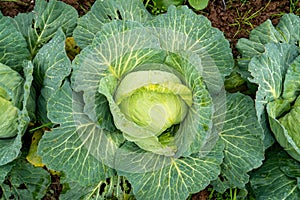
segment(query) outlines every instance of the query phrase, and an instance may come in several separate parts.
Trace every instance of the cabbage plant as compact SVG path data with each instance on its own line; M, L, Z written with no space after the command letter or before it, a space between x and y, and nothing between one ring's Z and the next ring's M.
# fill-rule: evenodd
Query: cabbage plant
M237 47L242 54L242 59L240 63L241 69L249 71L249 81L258 85L255 101L255 106L259 122L263 125L266 134L272 134L276 140L291 157L279 150L273 150L268 154L266 163L254 174L251 182L258 199L274 198L277 199L299 199L300 194L299 185L299 179L300 175L299 171L300 153L300 130L299 126L300 120L300 58L299 53L300 29L299 27L300 21L299 17L293 14L286 14L281 19L278 25L274 27L270 20L267 21L251 31L249 39L240 39ZM267 175L268 174L273 174L272 169L277 176ZM269 182L275 183L271 188ZM275 159L271 158L275 155ZM278 177L281 177L279 182Z
M0 12L0 29L2 30L0 34L0 90L0 128L1 126L0 135L0 166L7 164L16 158L19 154L22 145L21 138L25 131L30 121L29 114L30 112L34 112L34 106L30 97L30 90L32 81L33 65L25 60L29 58L29 53L27 49L26 42L22 35L18 32L12 24L10 18L4 17ZM30 107L28 112L28 104L33 106Z
M208 19L194 13L185 6L177 8L171 5L167 13L154 17L148 13L141 1L109 0L95 2L90 12L80 18L74 33L75 40L83 51L73 60L70 80L65 80L63 86L55 92L47 104L48 118L56 126L50 131L45 133L39 144L39 153L48 168L62 171L70 184L64 190L66 196L75 196L79 199L99 198L102 184L106 178L118 176L125 177L131 184L133 193L137 199L186 199L188 195L204 189L211 183L219 192L234 187L244 188L249 179L248 172L262 164L264 149L262 142L263 138L262 130L257 120L253 102L251 98L239 93L231 95L224 90L224 79L231 71L234 63L228 42L220 31L212 27ZM85 188L84 192L78 193L78 187Z
M249 39L241 39L238 44L238 47L243 56L242 67L246 67L250 73L250 81L257 84L258 88L255 101L258 118L261 122L265 116L276 139L286 150L291 156L300 162L300 130L297 125L300 119L299 112L300 69L299 60L299 27L294 25L300 23L300 18L293 14L288 14L283 16L278 25L274 27L270 20L267 21L252 31Z
M49 122L46 115L46 103L55 90L60 87L63 80L71 71L71 64L65 52L65 44L66 35L70 35L75 27L78 15L74 8L61 2L54 0L47 1L43 0L36 0L34 10L29 13L21 13L14 18L3 16L0 12L0 125L0 199L41 199L46 193L51 181L50 175L46 170L39 168L33 166L25 160L28 142L32 136L27 131L30 122L37 124L40 122Z

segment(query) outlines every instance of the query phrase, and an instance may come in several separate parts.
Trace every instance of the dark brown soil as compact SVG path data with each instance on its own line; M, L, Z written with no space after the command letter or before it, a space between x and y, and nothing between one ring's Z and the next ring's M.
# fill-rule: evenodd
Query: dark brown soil
M212 0L206 9L199 13L208 17L212 23L212 27L213 26L219 29L224 33L226 38L230 41L235 57L239 54L238 53L235 48L235 44L236 44L239 38L247 38L251 30L259 25L268 19L272 20L273 24L277 24L281 16L285 13L290 13L290 0L249 0L245 1L239 0L227 0L225 6L222 0ZM300 4L299 2L297 6L299 8Z
M280 17L285 13L294 12L299 15L300 13L300 2L296 5L291 5L289 0L211 0L208 6L204 11L197 12L206 16L211 21L213 26L223 31L225 36L229 41L233 50L234 57L238 57L238 53L235 48L235 45L239 38L247 38L250 31L268 19L272 20L273 24L277 24ZM31 12L34 6L34 0L14 0L17 2L12 2L13 0L0 0L0 9L3 15L14 17L21 12ZM74 7L78 11L79 15L85 14L91 7L95 0L61 0ZM59 182L59 177L52 177L52 183L50 189L52 195L47 195L43 200L57 199L62 188ZM204 190L192 196L192 200L204 200L208 198L209 194L208 190Z

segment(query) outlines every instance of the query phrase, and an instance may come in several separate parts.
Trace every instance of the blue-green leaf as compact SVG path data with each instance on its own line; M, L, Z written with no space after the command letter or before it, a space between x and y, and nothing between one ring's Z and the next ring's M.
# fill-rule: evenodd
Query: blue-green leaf
M254 193L257 200L280 200L285 199L294 200L298 200L300 195L299 181L300 173L300 164L296 161L290 157L278 146L270 148L266 155L266 160L261 168L251 173L250 183Z
M61 85L66 76L70 75L71 69L71 62L68 58L65 51L65 36L62 30L60 28L54 37L46 44L39 50L33 61L34 68L35 84L36 88L40 91L40 95L37 102L37 114L40 119L43 123L48 123L46 106L49 99L53 94Z
M264 158L263 131L257 119L254 107L254 103L251 98L239 93L234 94L227 94L227 111L224 126L220 136L221 141L225 144L224 155L224 159L221 165L221 174L217 181L213 181L214 188L220 192L225 192L226 189L231 188L244 188L249 181L249 177L248 172L261 165Z
M29 59L30 55L28 50L26 41L20 32L19 33L13 24L13 19L3 16L0 12L0 63L6 64L7 65L13 69L19 72L21 72L22 71L23 61Z

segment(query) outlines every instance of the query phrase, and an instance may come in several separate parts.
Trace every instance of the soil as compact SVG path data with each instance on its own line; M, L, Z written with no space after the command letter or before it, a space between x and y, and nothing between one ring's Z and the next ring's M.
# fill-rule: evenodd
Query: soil
M238 57L239 54L235 48L238 39L248 37L251 30L259 25L268 19L272 20L273 24L277 24L281 16L285 13L293 12L299 15L300 13L300 0L297 4L293 5L290 3L298 1L284 0L210 0L207 8L196 13L205 15L211 22L213 26L221 30L229 41L233 50L234 58ZM21 12L29 12L33 10L35 0L0 0L0 9L3 15L14 17ZM84 15L91 7L96 0L61 0L64 2L74 7L78 12L80 16ZM50 189L52 196L47 195L43 200L57 199L62 188L59 182L59 177L52 177L52 184ZM192 200L203 200L208 199L209 193L206 189L192 196Z

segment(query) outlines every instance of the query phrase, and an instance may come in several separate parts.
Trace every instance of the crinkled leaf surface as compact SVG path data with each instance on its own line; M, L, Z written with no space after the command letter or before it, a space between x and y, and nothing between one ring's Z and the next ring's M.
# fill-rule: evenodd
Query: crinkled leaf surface
M76 25L78 14L76 10L72 6L68 5L63 2L55 0L50 0L48 3L44 0L36 0L34 9L32 13L22 13L18 15L14 18L15 25L17 28L23 35L26 39L28 47L32 58L35 56L39 48L49 41L56 33L57 30L61 27L66 35L69 36L71 35Z
M41 168L36 168L22 159L18 159L12 169L8 175L8 179L9 183L0 183L1 188L2 187L4 199L10 199L12 196L16 199L41 199L46 193L47 189L51 182L51 178L49 173L45 170Z
M20 32L18 32L14 25L12 24L13 19L3 16L0 12L0 62L9 66L13 69L18 71L22 71L23 61L29 59L30 55L28 50L26 41Z
M268 150L266 156L266 160L261 168L251 173L250 183L257 200L280 200L285 199L294 200L298 200L300 196L299 178L300 176L300 163L291 158L288 154L279 147L273 147Z
M46 44L39 50L33 61L34 69L35 83L37 87L40 91L40 96L38 97L37 108L37 112L38 116L43 123L50 122L47 118L47 114L46 105L49 99L53 94L61 85L65 77L68 76L71 71L71 63L65 52L65 36L62 30L60 28L54 37Z
M213 181L214 188L220 192L224 192L227 188L244 188L245 184L249 182L249 176L247 173L253 169L258 167L261 165L264 158L263 131L257 119L254 107L254 103L251 98L239 93L234 94L227 94L227 111L223 130L220 134L220 140L225 144L224 155L224 159L221 165L221 174L217 181Z
M97 32L102 31L102 26L107 23L113 20L128 20L132 21L143 22L151 18L150 14L148 12L141 1L133 0L113 0L109 1L96 1L93 5L90 12L85 15L79 19L78 24L74 32L74 36L76 41L81 48L85 47L91 43Z

